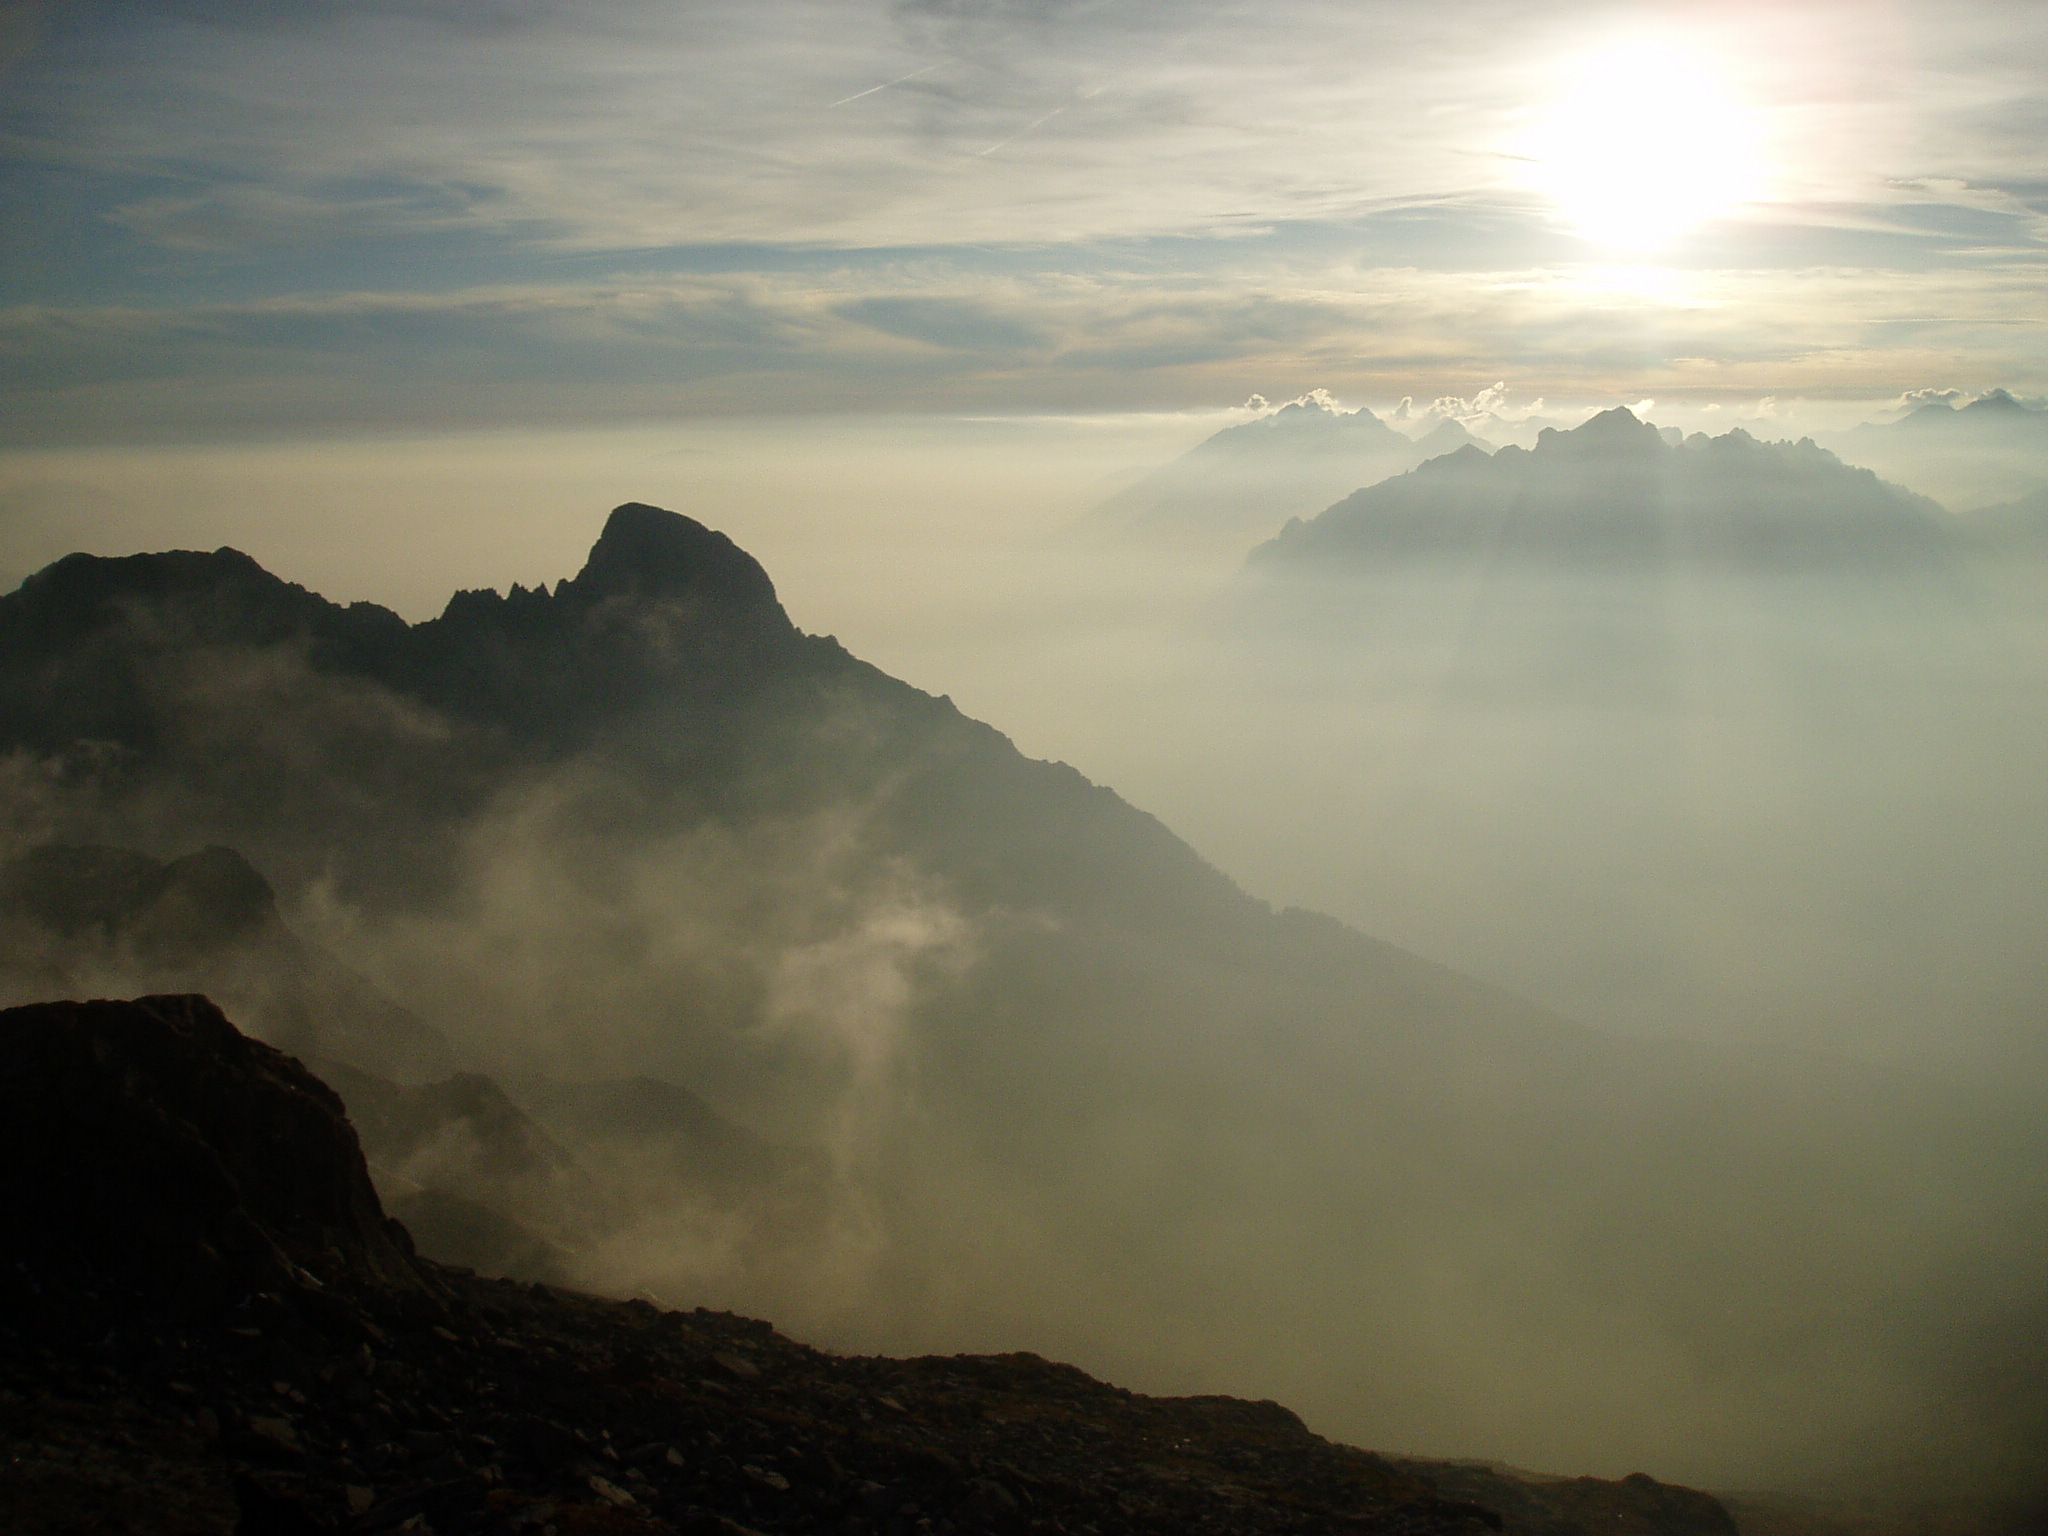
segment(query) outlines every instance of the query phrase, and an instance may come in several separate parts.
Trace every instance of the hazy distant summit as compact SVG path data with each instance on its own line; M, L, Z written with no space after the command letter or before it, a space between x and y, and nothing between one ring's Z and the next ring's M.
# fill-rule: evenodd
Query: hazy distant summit
M1140 539L1242 548L1268 536L1290 517L1311 513L1355 489L1402 472L1430 458L1478 442L1463 427L1446 420L1418 441L1395 430L1368 409L1345 410L1318 393L1217 433L1101 505L1091 519L1104 531Z
M1466 449L1355 493L1256 550L1217 608L1211 646L1270 735L1312 740L1341 770L1309 785L1289 814L1315 825L1329 881L1354 880L1343 911L1593 1018L1685 1020L1701 1032L1766 1007L1788 1032L1838 1006L1845 1039L1901 1038L1962 995L2000 1032L2037 975L2035 934L2003 914L2048 863L2034 762L2043 739L2039 597L2012 560L1988 568L1975 524L1810 442L1762 442L1740 430L1677 441L1619 408L1488 456ZM1970 955L1975 992L1931 980L1959 955ZM1859 895L1882 886L1896 894L1878 917ZM1746 974L1729 966L1731 954L1765 958Z
M2048 419L2048 413L2026 405L2004 388L1995 388L1959 405L1951 401L1930 400L1915 407L1892 425L1912 431L1965 432L2018 429L2037 432Z
M1929 399L1890 423L1867 423L1849 431L1824 435L1821 441L1852 462L1866 465L1963 513L2048 491L2048 411L2031 406L1999 387L1959 405L1949 399Z
M1326 451L1344 447L1378 448L1403 436L1364 407L1347 410L1319 391L1283 405L1246 423L1219 431L1194 452L1227 452L1250 442L1287 440Z
M1356 492L1310 521L1294 523L1251 557L1257 568L1356 566L1360 563L1458 557L1605 564L1716 563L1764 571L1851 566L1866 568L1942 559L1952 542L1951 519L1936 505L1849 465L1809 441L1765 444L1739 429L1713 439L1698 433L1676 444L1626 408L1614 408L1569 431L1545 429L1532 449L1507 446L1489 456L1472 446L1430 461L1410 472Z

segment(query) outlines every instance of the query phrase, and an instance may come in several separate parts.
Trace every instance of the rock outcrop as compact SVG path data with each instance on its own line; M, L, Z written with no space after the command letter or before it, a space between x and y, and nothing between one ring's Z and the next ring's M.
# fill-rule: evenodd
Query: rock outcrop
M290 1300L325 1318L344 1297L367 1288L417 1294L432 1288L417 1269L402 1229L387 1224L339 1097L295 1060L243 1035L206 998L183 996L33 1005L0 1012L0 1210L0 1277L10 1313L98 1331L101 1319L157 1316L216 1321L257 1294Z

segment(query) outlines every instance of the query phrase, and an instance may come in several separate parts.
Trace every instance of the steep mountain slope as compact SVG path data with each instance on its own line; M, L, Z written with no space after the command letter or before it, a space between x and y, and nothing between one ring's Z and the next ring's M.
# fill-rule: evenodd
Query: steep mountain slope
M1123 537L1236 551L1270 535L1290 517L1312 513L1353 490L1407 470L1428 459L1475 443L1470 434L1447 420L1417 442L1386 425L1367 408L1348 411L1314 398L1290 403L1270 414L1218 432L1178 459L1109 499L1090 516L1095 527Z
M2008 1472L2025 1391L1969 1377L2039 1250L2041 1160L2004 1154L2040 1140L2019 1102L1952 1099L1880 1072L1611 1039L1309 913L1269 911L1122 800L788 623L762 570L721 536L673 514L632 505L615 511L582 573L552 591L460 594L429 624L327 603L229 552L63 560L0 601L0 738L21 833L151 848L206 840L240 848L277 883L290 918L446 1034L466 1062L505 1081L650 1077L687 1086L752 1130L824 1149L827 1217L791 1232L771 1209L708 1219L700 1201L662 1205L667 1155L621 1155L609 1176L643 1179L642 1220L576 1255L585 1284L746 1303L837 1342L927 1348L1033 1346L1154 1386L1282 1392L1345 1434L1416 1447L1472 1446L1532 1463L1771 1481L1884 1437L1908 1463ZM1965 1201L1923 1199L1929 1177Z

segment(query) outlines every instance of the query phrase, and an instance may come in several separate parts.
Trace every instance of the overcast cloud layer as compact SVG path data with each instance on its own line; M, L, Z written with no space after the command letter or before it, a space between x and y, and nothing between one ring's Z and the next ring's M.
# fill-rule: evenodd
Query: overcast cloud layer
M1249 388L1431 394L1514 371L1536 392L1885 395L1926 384L2039 386L2038 335L2028 301L2041 279L2044 13L2011 5L1566 5L1497 0L1457 7L1023 0L802 4L392 0L97 0L6 8L4 313L8 434L17 442L388 425L564 421L731 410L925 408L940 400L1029 410L1232 403ZM1588 56L1643 36L1690 50L1744 103L1761 167L1741 206L1647 260L1582 240L1530 174L1527 139Z

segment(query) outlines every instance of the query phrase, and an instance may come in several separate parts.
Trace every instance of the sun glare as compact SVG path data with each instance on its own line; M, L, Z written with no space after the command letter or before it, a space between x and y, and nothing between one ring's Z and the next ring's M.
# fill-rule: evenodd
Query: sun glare
M1669 42L1636 42L1608 48L1583 61L1521 150L1534 181L1586 239L1613 247L1639 251L1666 247L1688 232L1756 195L1760 180L1760 138L1756 114L1717 79L1710 63Z

